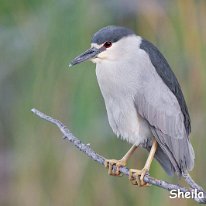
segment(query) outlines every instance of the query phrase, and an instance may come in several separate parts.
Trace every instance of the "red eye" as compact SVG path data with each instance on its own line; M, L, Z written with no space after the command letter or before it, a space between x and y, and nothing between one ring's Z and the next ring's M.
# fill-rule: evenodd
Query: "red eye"
M104 43L104 47L107 48L111 47L112 46L112 42L108 41Z

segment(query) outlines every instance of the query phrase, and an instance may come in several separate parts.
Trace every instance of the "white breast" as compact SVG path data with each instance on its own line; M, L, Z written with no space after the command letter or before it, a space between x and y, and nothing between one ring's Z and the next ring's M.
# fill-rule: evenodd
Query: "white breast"
M133 99L132 98L128 96L124 96L124 98L105 98L105 93L104 95L105 103L107 111L109 123L111 127L116 135L121 137L129 142L133 144L139 145L140 143L144 143L144 141L148 138L152 137L152 135L148 126L147 122L141 118L141 116L137 113L133 103Z
M127 65L124 64L125 61L121 61L121 57L119 62L113 61L104 61L97 63L96 70L97 79L105 102L109 123L111 127L116 135L121 137L131 143L137 145L144 142L147 138L153 137L148 124L137 112L134 103L134 97L136 89L142 87L138 82L138 78L140 77L144 64L141 57L141 51L142 50L138 51L138 41L135 42L136 54L135 56L136 62L134 66L127 61ZM132 68L135 66L136 68L137 69ZM139 59L137 58L139 54Z

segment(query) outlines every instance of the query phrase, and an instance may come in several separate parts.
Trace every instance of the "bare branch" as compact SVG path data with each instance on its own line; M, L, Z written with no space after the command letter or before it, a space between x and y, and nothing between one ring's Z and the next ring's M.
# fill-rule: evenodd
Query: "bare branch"
M35 109L30 110L36 115L41 118L54 124L58 127L64 136L69 142L73 143L75 147L84 153L93 160L101 164L102 165L104 165L105 158L98 154L88 145L81 142L78 138L73 135L70 131L63 123L58 120L51 117ZM193 197L193 199L199 203L206 204L206 192L198 185L194 181L190 176L190 175L185 173L183 176L188 184L190 185L190 188L188 189L179 185L172 184L165 181L156 179L152 177L148 174L144 176L144 180L145 182L156 186L169 191L174 190L178 190L184 193L189 192L190 192L196 188L199 193L200 191L204 193L204 198ZM125 167L121 167L120 170L121 173L127 176L129 176L129 169ZM113 170L115 171L117 167L113 166Z

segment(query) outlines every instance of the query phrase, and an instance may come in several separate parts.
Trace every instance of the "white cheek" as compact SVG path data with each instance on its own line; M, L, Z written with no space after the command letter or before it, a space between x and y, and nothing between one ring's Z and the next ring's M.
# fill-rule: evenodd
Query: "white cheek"
M98 58L102 59L106 59L108 56L107 51L104 51L97 55Z
M91 59L92 62L95 63L99 63L106 59L107 59L108 55L106 52L107 51L105 51L101 52L100 54L98 54L96 58Z

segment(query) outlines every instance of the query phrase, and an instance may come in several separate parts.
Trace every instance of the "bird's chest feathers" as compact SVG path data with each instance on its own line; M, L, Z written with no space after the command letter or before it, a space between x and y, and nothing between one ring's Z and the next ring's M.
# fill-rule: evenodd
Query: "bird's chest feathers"
M136 110L134 103L134 97L136 88L138 84L136 78L135 85L133 85L134 80L133 79L132 73L128 74L128 72L123 71L124 67L115 66L108 64L106 67L102 65L97 65L96 72L97 78L102 94L104 98L110 125L113 130L117 135L122 137L131 143L135 144L143 141L142 138L146 137L147 130L146 133L141 129L143 124L146 124L142 118L139 115ZM145 134L140 134L143 132Z
M97 78L103 97L107 99L108 98L118 98L121 96L130 95L130 96L134 95L135 90L133 89L138 85L134 85L133 76L133 72L128 70L131 70L123 64L119 63L100 63L102 64L97 64L96 70L96 74ZM137 80L138 79L136 79L135 84Z

